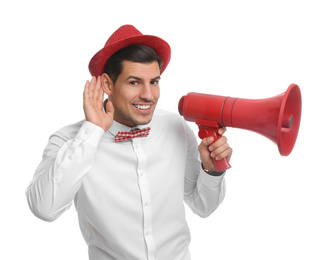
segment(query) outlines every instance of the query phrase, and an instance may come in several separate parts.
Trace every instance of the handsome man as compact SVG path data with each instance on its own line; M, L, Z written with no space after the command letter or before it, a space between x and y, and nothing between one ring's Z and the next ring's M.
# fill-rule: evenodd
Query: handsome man
M194 212L203 217L210 215L222 201L225 193L224 173L216 173L211 158L221 159L232 155L232 149L228 146L225 136L212 143L211 138L204 139L198 147L194 134L180 115L155 110L160 94L159 83L161 75L169 63L170 57L170 46L159 37L143 35L131 25L124 25L114 32L105 45L90 61L89 68L93 76L91 82L87 81L84 90L84 110L86 120L63 128L51 136L42 160L26 193L31 210L38 217L47 221L53 221L69 208L74 200L82 233L89 249L89 259L94 260L186 260L190 259L188 248L190 241L190 233L186 222L183 201L185 201ZM104 102L103 110L104 92L108 95L109 101ZM220 129L220 134L224 134L224 129ZM198 149L201 161L198 160Z

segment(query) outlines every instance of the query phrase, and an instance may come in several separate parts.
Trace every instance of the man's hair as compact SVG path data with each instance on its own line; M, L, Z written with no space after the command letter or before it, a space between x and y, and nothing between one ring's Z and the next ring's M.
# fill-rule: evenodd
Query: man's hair
M108 74L114 84L122 71L123 67L123 62L124 60L140 63L151 63L157 61L159 65L159 69L161 70L163 61L152 48L145 45L135 44L136 45L131 45L119 50L110 57L106 63L104 70L104 73Z

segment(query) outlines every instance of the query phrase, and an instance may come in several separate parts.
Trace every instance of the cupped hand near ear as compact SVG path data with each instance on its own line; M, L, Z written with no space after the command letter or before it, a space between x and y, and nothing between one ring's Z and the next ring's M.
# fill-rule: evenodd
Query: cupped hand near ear
M111 126L113 122L114 114L114 109L113 105L109 100L106 104L106 114L103 110L103 106L104 92L101 85L101 76L95 77L93 75L91 82L87 81L85 85L83 96L83 107L86 120L100 127L106 132Z

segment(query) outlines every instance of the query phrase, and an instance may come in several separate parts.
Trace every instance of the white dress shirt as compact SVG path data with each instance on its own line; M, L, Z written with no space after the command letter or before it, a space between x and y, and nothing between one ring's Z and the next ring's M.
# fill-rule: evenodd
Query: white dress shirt
M32 181L27 189L26 194L30 208L37 217L47 221L53 221L68 209L74 200L82 233L89 248L89 260L190 260L188 247L190 242L190 233L186 222L183 200L197 214L203 217L210 215L223 200L225 192L224 176L210 176L201 169L196 138L187 124L179 115L157 110L151 122L138 128L151 127L149 137L139 137L118 143L114 143L114 136L120 131L128 131L132 129L114 121L110 129L105 133L103 129L87 121L83 121L63 128L52 135L45 149L42 161L36 171Z

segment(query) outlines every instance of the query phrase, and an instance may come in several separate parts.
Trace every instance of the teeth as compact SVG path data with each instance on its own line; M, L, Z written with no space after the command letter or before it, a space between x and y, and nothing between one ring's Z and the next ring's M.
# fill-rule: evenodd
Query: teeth
M150 108L150 105L135 105L135 107L139 108L137 109L145 110Z

